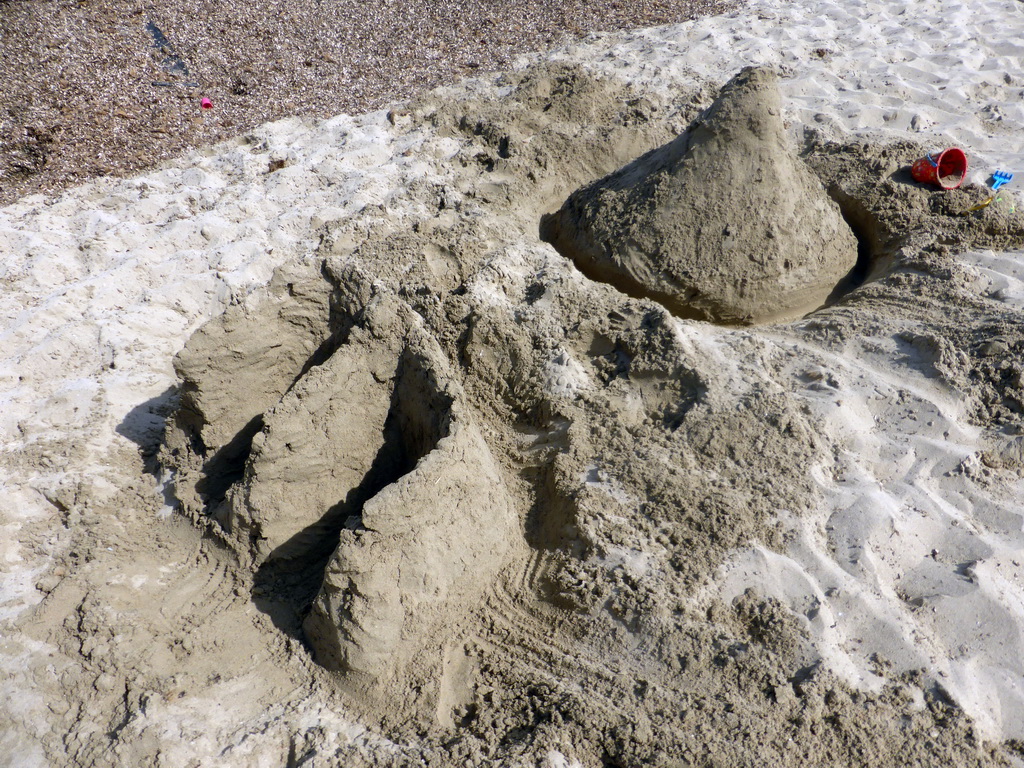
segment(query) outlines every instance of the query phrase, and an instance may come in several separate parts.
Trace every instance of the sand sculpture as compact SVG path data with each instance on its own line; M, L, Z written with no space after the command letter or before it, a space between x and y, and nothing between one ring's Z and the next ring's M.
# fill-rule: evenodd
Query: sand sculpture
M630 681L626 720L654 719L664 702L685 700L678 659L699 667L697 688L720 685L714 640L703 613L679 601L732 547L752 538L772 543L777 509L812 516L818 492L803 469L832 455L831 439L817 438L796 399L756 387L737 402L699 323L682 324L672 313L734 323L758 321L816 306L855 265L858 243L825 185L856 222L870 252L891 259L899 248L921 250L941 231L968 237L962 217L926 213L926 194L909 186L884 186L855 163L861 158L914 157L919 148L813 148L805 165L785 138L773 71L748 68L728 82L710 108L636 126L636 102L579 72L542 69L524 74L512 99L484 104L418 106L418 119L465 141L462 189L426 187L413 193L426 213L411 229L386 220L359 231L344 221L324 229L318 263L283 267L261 295L230 310L195 333L176 360L182 398L162 451L184 509L232 546L243 572L252 574L254 599L288 632L308 643L317 667L365 718L390 730L447 733L464 727L500 742L513 727L502 718L535 688L514 682L534 668L583 683L587 692L565 706L582 723L619 728L598 703L624 689L605 664L615 658ZM737 643L757 648L738 665L755 680L771 667L781 698L816 655L776 604L751 593L736 604ZM517 243L534 231L551 184L580 189L542 227L562 255L543 243L496 253L494 243ZM632 735L637 764L671 752L661 739ZM637 639L653 651L638 670L624 662ZM736 331L737 358L758 357L757 343ZM474 196L503 213L476 217ZM571 143L565 136L571 119L581 126ZM596 119L611 126L603 132L586 132ZM501 681L503 701L483 681ZM661 694L645 694L639 675Z
M285 270L276 276L266 301L250 312L228 313L195 334L175 363L188 384L167 446L171 455L194 457L202 479L193 486L192 510L220 492L224 499L207 510L245 563L303 569L316 562L308 588L318 594L305 619L305 631L322 666L345 675L349 684L373 697L412 672L407 668L441 628L448 632L461 615L477 607L517 541L518 527L501 472L483 439L442 351L414 311L394 295L376 290L358 270L350 270L328 282L319 275ZM239 387L251 389L252 397L216 397ZM238 354L222 355L226 344Z
M351 510L359 515L340 533L340 542L329 561L320 590L303 627L322 665L348 675L350 684L364 682L375 691L401 677L420 652L433 650L436 633L446 634L481 603L518 539L518 520L498 464L494 460L441 349L407 306L393 299L378 314L384 318L405 320L405 334L380 343L380 330L366 342L351 340L331 358L332 368L345 372L330 390L340 402L341 433L350 439L359 433L345 429L353 420L369 427L366 442L356 439L315 441L311 453L329 448L334 465L357 468L369 481L371 497ZM335 497L359 495L353 482ZM366 325L373 326L374 307L368 309ZM398 355L387 356L398 340ZM372 369L374 362L383 363L384 370ZM317 414L309 413L309 423L317 422ZM363 387L352 381L361 375Z
M812 429L791 402L756 394L747 413L726 397L712 358L681 338L673 314L732 323L757 322L817 307L856 264L858 244L825 183L878 255L926 245L934 235L924 226L896 238L900 219L921 219L925 199L906 187L900 205L881 205L876 180L843 164L869 149L812 151L806 165L785 137L774 71L747 68L727 83L711 106L666 144L664 120L639 130L615 111L631 102L573 71L526 73L513 99L499 106L466 105L464 112L431 106L419 119L472 138L465 151L469 195L504 199L504 213L485 222L465 215L466 198L447 188L423 193L429 216L410 232L390 227L355 238L343 223L325 229L318 264L281 268L261 297L233 308L195 333L174 363L182 380L181 401L163 451L184 509L230 544L255 586L292 616L281 625L308 642L317 664L367 717L390 728L451 729L475 717L482 675L514 677L537 660L605 686L601 659L635 632L676 649L701 641L700 621L666 629L650 618L673 602L671 596L746 536L773 537L768 521L779 506L810 514L816 493L799 468L824 459L825 443L800 438ZM551 180L535 175L555 154L570 159L556 182L580 188L541 227L561 255L538 241L534 278L507 253L496 267L490 245L528 232ZM651 583L637 564L622 572L639 581L626 598L600 558L616 558L618 536L637 552L650 526L675 530L672 559ZM806 665L808 649L770 603L751 595L747 622L788 645L773 664ZM582 109L616 127L584 141L587 151L566 152L565 121ZM643 673L674 690L673 650ZM656 147L626 165L622 154L638 144ZM932 217L931 228L963 227L961 219ZM600 533L616 517L630 520L622 533ZM549 633L564 623L563 635L585 637L578 646ZM509 655L509 667L481 649L491 647ZM644 501L636 512L618 483ZM706 520L719 517L715 537L705 537ZM716 468L706 478L695 468L708 462Z
M541 234L589 276L612 283L630 295L652 297L680 316L738 324L789 316L818 307L857 262L857 241L836 205L798 157L785 133L775 72L769 68L745 68L724 87L715 103L678 138L573 194L557 213L544 219Z
M310 246L192 335L174 363L179 387L118 425L146 451L130 444L65 474L59 461L83 461L112 419L98 416L60 445L32 442L17 466L55 474L38 488L66 524L62 574L38 583L48 596L21 626L40 643L27 673L48 713L40 740L60 764L391 765L846 765L1006 765L1005 750L984 734L1024 732L1008 706L987 724L960 707L980 690L1016 695L994 682L975 687L977 670L1020 670L1017 623L974 629L977 617L1005 616L989 585L1010 582L1019 549L1024 337L1018 282L988 283L958 261L957 251L1022 247L1024 215L1005 204L963 216L986 193L975 186L937 195L903 178L922 146L812 137L772 159L815 182L774 189L777 220L785 222L793 186L839 226L829 190L875 260L871 282L800 321L763 328L726 327L672 316L697 311L649 283L597 282L538 236L538 221L577 189L593 189L596 202L621 198L654 222L666 171L650 161L708 133L705 127L770 94L771 74L751 70L734 80L714 109L711 86L647 92L582 67L544 63L477 90L440 92L373 118L380 131L340 138L330 131L296 139L296 126L269 126L268 141L241 142L176 188L184 211L205 173L228 175L248 200L259 183L331 206L379 167L380 136L388 135L402 182L383 181L353 207L321 218ZM745 255L730 267L752 279L745 294L727 280L698 314L737 323L791 310L844 273L818 261L812 249L798 269L807 284L788 288ZM88 358L98 336L71 328L79 367L118 394L123 354ZM317 159L268 172L268 154L295 145ZM556 220L597 226L581 191ZM165 221L205 241L215 222L176 218L170 202ZM183 328L147 363L164 366L187 332ZM140 290L132 318L163 317ZM609 232L629 237L645 231L610 217ZM747 202L718 210L747 227ZM350 179L333 161L351 154L360 163ZM123 216L137 215L140 194L124 192ZM958 657L952 641L970 635L971 655ZM723 199L752 191L734 183L719 191ZM79 233L82 259L95 257L87 235ZM147 251L133 269L157 269ZM818 237L810 216L792 221ZM76 307L101 303L83 290ZM98 197L69 200L91 211Z

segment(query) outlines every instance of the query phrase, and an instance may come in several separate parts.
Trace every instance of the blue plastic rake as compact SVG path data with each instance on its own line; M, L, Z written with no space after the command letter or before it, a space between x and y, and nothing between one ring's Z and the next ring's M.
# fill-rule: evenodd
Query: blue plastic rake
M1003 185L1010 182L1013 178L1013 174L1002 171L996 171L992 173L993 180L992 187L993 191L998 190Z

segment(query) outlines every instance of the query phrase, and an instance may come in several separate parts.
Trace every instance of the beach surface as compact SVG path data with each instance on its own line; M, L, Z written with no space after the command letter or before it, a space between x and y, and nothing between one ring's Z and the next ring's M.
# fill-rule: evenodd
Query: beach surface
M14 0L3 4L0 24L0 206L28 194L57 191L96 177L132 174L197 147L233 137L269 121L301 115L316 118L362 113L460 78L509 66L521 54L560 45L594 32L676 23L733 7L731 0L632 0L493 3L486 0L390 0L371 4L357 0L309 3L282 1L242 5L202 0L139 2L132 0Z
M0 209L0 759L10 765L406 766L1019 765L1024 761L1024 256L1024 77L1024 9L1019 2L760 0L723 14L638 31L605 33L425 92L410 88L377 112L285 117L132 174L24 196ZM776 250L736 244L761 226L765 242L794 242L826 216L849 274L808 257L776 274ZM970 162L962 187L947 191L912 180L911 163L948 147L962 147ZM716 242L711 265L682 247L669 267L644 238L653 225L682 242ZM740 147L771 147L772 165L730 154ZM716 191L673 198L668 177ZM664 210L687 212L687 228L666 223ZM993 193L995 170L1019 175ZM785 167L787 184L758 172Z

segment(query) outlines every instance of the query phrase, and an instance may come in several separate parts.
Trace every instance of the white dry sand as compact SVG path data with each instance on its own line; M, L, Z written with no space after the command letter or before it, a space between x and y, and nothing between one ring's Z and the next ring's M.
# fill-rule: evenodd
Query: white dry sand
M137 446L152 448L163 426L176 378L171 361L197 327L266 284L280 264L312 262L324 227L372 206L395 221L416 217L418 203L405 192L425 179L443 187L459 141L388 117L387 110L317 122L289 119L262 126L242 138L195 152L135 178L95 181L53 197L31 196L0 210L0 704L0 763L23 766L56 764L51 724L66 716L38 691L43 679L79 685L73 660L37 632L25 630L69 572L53 566L97 509L151 517L154 539L180 534L158 481L144 472ZM782 601L806 631L823 664L855 689L879 691L884 674L920 668L942 684L987 740L1024 739L1024 479L984 459L993 435L973 420L960 394L930 375L928 351L894 330L871 328L837 342L812 343L788 325L740 329L678 321L678 342L715 364L717 380L737 398L775 388L799 399L811 424L839 449L832 465L805 467L824 502L810 515L777 510L784 548L753 543L731 552L694 600L728 602L751 586ZM810 128L836 140L850 134L878 141L911 138L933 149L961 146L970 158L969 180L982 185L996 168L1021 174L1001 194L1014 206L1024 170L1024 7L1013 0L878 0L763 0L737 13L635 33L606 35L551 55L661 95L706 82L719 86L745 65L780 66L784 117L795 142ZM164 764L275 765L296 746L293 733L318 729L365 762L413 749L377 736L308 692L296 691L297 671L262 680L239 665L206 695L151 699L146 716L126 723L140 733L138 744L159 744ZM159 552L133 570L130 539L85 553L83 562L107 563L110 593L95 585L57 609L70 615L91 596L102 610L120 610L128 623L151 582L198 590L183 561L159 562ZM1024 312L1024 252L978 251L956 254L977 289L1013 311ZM85 752L95 764L118 764L153 753L138 745L135 752ZM617 556L637 573L645 570L645 553L624 549ZM264 650L243 644L236 653L257 659ZM595 472L583 484L615 489ZM296 655L283 637L272 653ZM547 765L573 764L553 750Z

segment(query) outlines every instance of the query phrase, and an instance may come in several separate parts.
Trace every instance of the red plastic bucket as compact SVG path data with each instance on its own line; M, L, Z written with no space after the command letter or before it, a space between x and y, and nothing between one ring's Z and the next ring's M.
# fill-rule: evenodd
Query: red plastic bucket
M911 172L915 181L934 184L943 189L955 189L962 184L966 176L968 165L966 154L960 148L949 148L936 155L930 154L918 160L912 165Z

